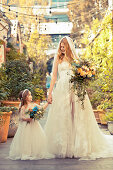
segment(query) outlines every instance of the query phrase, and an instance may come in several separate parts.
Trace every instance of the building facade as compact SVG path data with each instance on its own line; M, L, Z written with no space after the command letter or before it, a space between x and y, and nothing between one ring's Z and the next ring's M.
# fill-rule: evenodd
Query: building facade
M12 23L11 22L1 10L0 13L0 68L1 66L5 61L6 59L6 49L7 41L11 34L11 27Z

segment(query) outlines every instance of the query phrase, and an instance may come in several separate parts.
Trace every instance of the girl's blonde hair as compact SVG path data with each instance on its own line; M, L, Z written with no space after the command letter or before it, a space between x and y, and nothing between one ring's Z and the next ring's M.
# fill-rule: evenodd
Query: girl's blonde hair
M62 61L64 57L64 55L61 51L61 43L63 43L65 47L66 54L66 58L68 62L71 62L73 59L73 55L71 49L67 40L65 36L61 41L59 47L57 57L59 61L59 62L63 62Z

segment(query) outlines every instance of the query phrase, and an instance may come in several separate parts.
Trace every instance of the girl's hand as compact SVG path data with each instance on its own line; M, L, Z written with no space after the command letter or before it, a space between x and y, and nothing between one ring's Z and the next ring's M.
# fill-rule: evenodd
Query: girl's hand
M49 94L48 97L47 102L48 100L48 104L52 104L52 94Z

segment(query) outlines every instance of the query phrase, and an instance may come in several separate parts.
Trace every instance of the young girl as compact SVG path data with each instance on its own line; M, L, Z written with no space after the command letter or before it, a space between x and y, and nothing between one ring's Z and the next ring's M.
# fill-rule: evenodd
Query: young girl
M30 117L28 114L24 114L30 109L32 109L36 106L38 106L39 110L41 108L46 109L46 108L48 105L48 103L44 104L44 106L40 106L35 103L32 103L32 97L31 92L27 89L23 90L25 91L20 92L19 97L21 101L21 104L19 110L19 126L12 142L10 147L9 158L15 160L19 159L24 160L28 160L26 159L32 160L34 159L53 158L53 156L51 154L47 153L46 144L46 137L42 128L38 121L31 118Z

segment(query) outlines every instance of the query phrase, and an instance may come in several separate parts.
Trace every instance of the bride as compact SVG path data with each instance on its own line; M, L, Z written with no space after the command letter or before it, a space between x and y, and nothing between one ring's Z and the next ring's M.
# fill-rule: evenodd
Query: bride
M71 83L69 82L72 71L71 64L70 64L73 59L77 61L80 60L76 53L73 42L71 38L66 36L60 40L57 51L57 54L54 59L51 84L49 91L48 102L51 104L49 109L47 121L45 127L45 132L47 136L48 144L48 148L49 152L53 154L58 158L67 158L65 157L74 158L79 158L82 160L110 157L113 157L113 137L110 135L105 135L99 128L94 115L91 104L89 100L88 95L86 95L84 103L84 109L82 108L81 103L78 98L71 89ZM55 82L57 84L54 89Z

